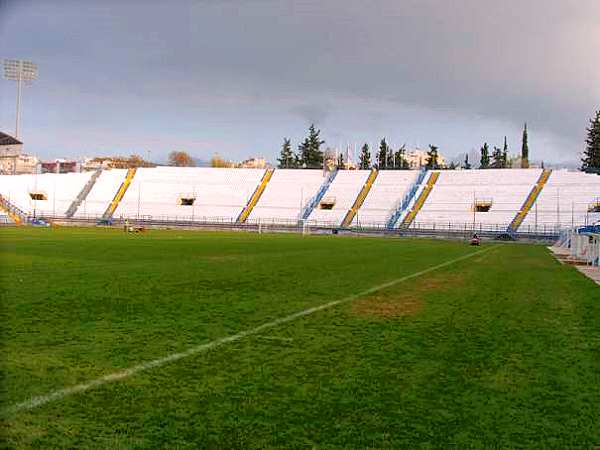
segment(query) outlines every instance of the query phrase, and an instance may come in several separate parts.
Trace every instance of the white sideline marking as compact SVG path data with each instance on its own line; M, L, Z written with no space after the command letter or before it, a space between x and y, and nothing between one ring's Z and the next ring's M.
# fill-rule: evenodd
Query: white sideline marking
M498 246L493 246L488 248L456 258L420 271L373 287L341 299L315 306L263 324L249 330L244 331L203 344L191 348L183 352L176 353L140 364L127 369L106 375L89 382L58 390L46 395L33 397L28 400L13 405L5 409L2 413L7 414L15 413L24 410L30 410L48 403L53 402L74 394L84 392L107 383L118 381L132 376L140 372L161 366L196 354L203 353L228 343L234 342L249 336L257 334L265 330L315 313L359 298L408 280L489 251Z

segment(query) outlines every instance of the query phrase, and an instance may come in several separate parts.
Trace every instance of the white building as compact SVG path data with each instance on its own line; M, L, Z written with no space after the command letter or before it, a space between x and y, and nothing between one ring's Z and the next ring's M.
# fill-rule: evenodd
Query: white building
M5 174L9 175L31 173L37 172L36 171L39 160L34 156L27 155L22 153L23 147L23 143L17 139L5 133L0 132L0 174Z

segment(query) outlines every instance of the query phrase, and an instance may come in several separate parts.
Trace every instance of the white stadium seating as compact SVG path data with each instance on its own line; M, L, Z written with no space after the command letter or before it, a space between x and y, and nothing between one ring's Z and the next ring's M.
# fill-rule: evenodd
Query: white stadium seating
M111 170L106 170L102 171L94 186L88 196L81 204L75 213L75 217L99 217L103 214L114 197L123 181L127 172L127 169L115 169Z
M58 216L64 215L71 204L76 198L91 176L92 172L82 173L52 174L4 175L0 176L0 193L4 196L13 204L25 212L37 216L45 215ZM35 200L31 198L32 193L43 194L47 200Z
M600 201L600 176L591 174L562 170L554 170L532 209L519 229L521 231L540 229L551 227L561 228L582 225L592 224L600 220L600 214L587 212L593 201Z
M158 167L138 169L114 214L113 218L148 219L175 221L236 221L266 174L264 169L193 168ZM542 169L474 170L440 171L440 176L412 223L413 227L472 227L506 229L516 216L542 174ZM127 169L102 170L94 185L91 172L84 173L0 176L0 194L27 214L39 216L63 216L88 182L92 189L75 212L74 218L101 218L126 178ZM519 229L520 232L561 228L595 223L600 220L600 213L590 212L591 206L600 200L600 176L556 169L551 175ZM317 194L326 179L321 170L276 169L249 216L248 223L297 224L303 210ZM384 227L416 180L419 171L381 170L353 220L352 225ZM314 208L306 220L309 225L339 226L369 177L370 170L347 171L340 170L322 198L334 202L332 209ZM475 202L491 202L489 212L474 212ZM31 193L43 194L45 200L32 200ZM8 222L4 212L0 217L0 223ZM182 204L182 199L193 200L191 205Z
M492 225L506 229L522 206L541 174L541 169L488 169L486 170L473 170L441 171L440 176L423 207L416 217L416 226L434 224L441 226L452 224L459 227L466 225L487 226ZM492 205L489 212L474 212L475 201L491 201Z
M249 218L249 222L257 221L266 222L297 222L303 209L318 191L325 179L323 170L309 170L277 169L274 173L258 203L253 210Z
M326 198L335 199L335 204L331 210L315 208L308 218L308 221L314 223L321 223L336 226L340 225L344 217L354 202L356 198L366 181L370 173L370 170L358 170L354 171L340 170L328 190L323 197Z
M404 196L416 180L419 172L418 171L398 170L380 170L375 181L362 206L357 213L357 219L358 223L364 226L372 225L380 227L384 226L401 202Z
M156 168L138 169L133 181L115 212L114 217L138 217L158 219L185 220L199 220L206 219L228 221L235 221L246 205L265 173L265 169L193 168L158 167ZM192 205L181 205L182 198L195 198Z

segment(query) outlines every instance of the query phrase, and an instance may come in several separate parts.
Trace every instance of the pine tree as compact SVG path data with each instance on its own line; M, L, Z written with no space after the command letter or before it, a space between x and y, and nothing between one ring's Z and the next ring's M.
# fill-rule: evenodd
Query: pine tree
M471 164L469 162L469 157L468 152L465 156L465 159L463 168L466 170L470 170L471 168Z
M489 148L487 143L484 143L484 144L480 151L481 153L480 165L480 169L488 169L490 165Z
M388 169L388 167L389 157L388 157L390 150L389 146L387 143L385 138L383 138L380 142L379 150L378 155L378 165L380 170L383 169Z
M371 164L371 156L369 147L367 143L364 143L364 144L361 149L360 158L360 169L369 169Z
M290 139L284 137L284 140L280 154L280 157L277 159L279 168L297 168L297 159L296 155L292 152L291 147Z
M590 118L590 125L587 130L586 147L582 160L581 170L586 171L590 171L600 173L600 109L592 120Z
M427 160L426 167L429 169L437 169L438 167L438 157L439 159L438 147L433 145L429 145L429 150L427 153Z
M529 155L528 140L527 123L525 123L522 138L521 162L521 168L529 168Z
M299 156L299 162L302 167L307 168L321 168L323 163L323 153L320 148L325 141L320 139L320 131L315 128L313 123L309 128L309 134L299 146L298 150Z

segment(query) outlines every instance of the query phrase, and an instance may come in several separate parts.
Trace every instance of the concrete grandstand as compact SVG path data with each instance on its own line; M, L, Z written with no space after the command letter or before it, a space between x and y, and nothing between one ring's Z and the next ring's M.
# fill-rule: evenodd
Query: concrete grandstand
M437 171L349 170L328 173L318 170L195 168L158 167L133 170L116 169L82 173L0 176L0 190L5 204L16 208L28 216L56 220L68 218L94 221L99 219L159 221L164 222L257 223L389 230L415 228L460 229L524 232L551 231L555 233L564 228L595 223L599 220L600 176L563 170L519 169ZM0 222L11 222L5 206Z

